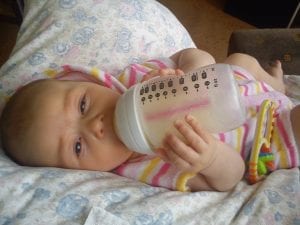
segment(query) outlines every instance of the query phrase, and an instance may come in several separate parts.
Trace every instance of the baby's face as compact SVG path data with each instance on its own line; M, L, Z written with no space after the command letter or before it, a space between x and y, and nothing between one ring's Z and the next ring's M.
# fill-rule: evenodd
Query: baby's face
M44 88L41 93L37 93L38 99L34 104L36 115L29 133L29 137L27 143L30 148L29 158L39 164L45 166L51 166L67 168L109 171L113 169L127 160L132 155L132 151L128 150L117 137L114 131L113 124L113 119L115 107L119 94L112 90L96 84L87 82L59 81L53 81Z

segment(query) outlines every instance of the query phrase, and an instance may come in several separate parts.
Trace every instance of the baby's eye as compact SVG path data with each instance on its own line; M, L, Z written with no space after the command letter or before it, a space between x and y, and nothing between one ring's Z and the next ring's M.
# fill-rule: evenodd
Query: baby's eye
M87 106L86 101L86 95L84 95L81 99L79 105L79 109L81 114L84 114L86 110L86 104Z
M78 157L79 157L82 150L82 146L81 139L80 137L75 143L74 147L74 151L77 156Z

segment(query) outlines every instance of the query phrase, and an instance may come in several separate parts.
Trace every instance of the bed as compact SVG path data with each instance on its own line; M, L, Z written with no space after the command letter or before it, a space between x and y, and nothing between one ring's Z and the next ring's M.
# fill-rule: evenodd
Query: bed
M243 180L231 192L208 192L184 193L151 186L106 172L72 170L56 168L36 168L19 166L6 157L0 149L0 225L17 224L108 224L166 225L177 224L221 224L274 224L295 225L300 223L300 199L299 168L276 171L262 181L254 185L249 185ZM2 108L7 97L19 86L36 79L53 76L55 70L64 64L77 64L105 69L116 75L128 63L137 62L154 57L167 56L180 49L195 46L187 31L169 10L154 0L57 0L53 1L41 0L26 0L25 5L24 19L17 38L17 42L9 59L0 69L0 107ZM298 87L297 79L292 85Z

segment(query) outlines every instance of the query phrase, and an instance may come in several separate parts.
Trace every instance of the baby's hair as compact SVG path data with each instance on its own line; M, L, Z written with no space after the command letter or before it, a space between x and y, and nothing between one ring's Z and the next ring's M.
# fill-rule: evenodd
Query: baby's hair
M34 105L33 107L34 99L37 95L36 91L40 90L43 83L50 81L51 80L41 79L32 82L22 87L15 92L10 98L4 107L1 115L0 122L0 131L2 147L7 156L16 162L20 164L24 164L18 156L22 153L23 149L23 145L27 137L26 133L30 127L34 118Z

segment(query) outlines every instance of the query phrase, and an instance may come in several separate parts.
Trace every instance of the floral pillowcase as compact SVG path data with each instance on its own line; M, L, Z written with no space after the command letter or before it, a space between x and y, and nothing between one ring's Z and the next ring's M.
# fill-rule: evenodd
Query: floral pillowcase
M86 1L72 0L59 0L55 1L39 0L26 0L25 5L25 15L23 23L19 31L17 42L9 59L0 70L0 112L7 98L19 87L33 80L55 76L55 72L64 64L75 65L87 67L96 67L115 75L127 65L158 57L166 57L181 49L195 46L188 32L171 12L157 1L151 0L90 0Z

